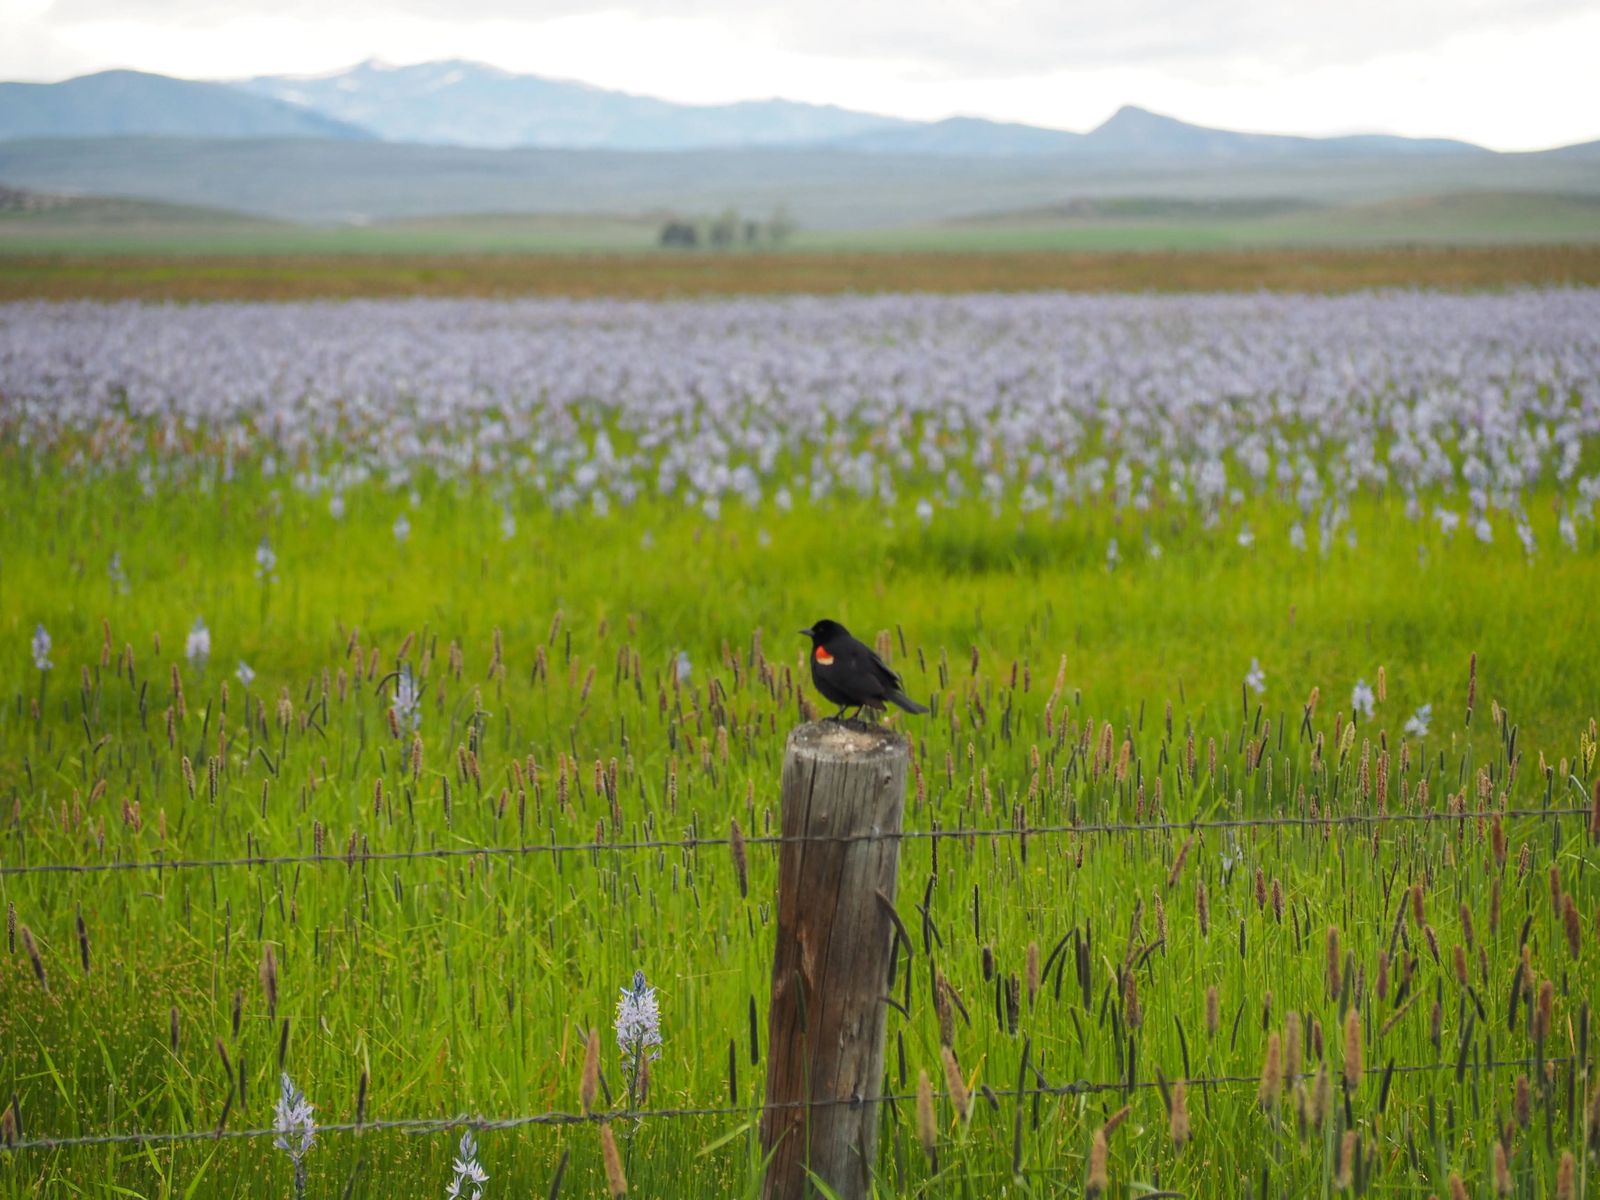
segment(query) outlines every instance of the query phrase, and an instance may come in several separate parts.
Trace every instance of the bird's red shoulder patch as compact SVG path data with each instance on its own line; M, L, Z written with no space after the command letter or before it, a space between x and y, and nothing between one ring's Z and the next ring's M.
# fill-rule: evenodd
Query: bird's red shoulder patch
M833 655L823 646L818 645L815 649L815 659L818 664L825 666L833 665L834 659Z

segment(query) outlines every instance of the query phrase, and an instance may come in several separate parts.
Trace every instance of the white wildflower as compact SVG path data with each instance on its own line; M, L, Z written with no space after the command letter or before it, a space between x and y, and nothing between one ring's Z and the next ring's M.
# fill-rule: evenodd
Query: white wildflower
M1352 690L1351 703L1353 714L1359 714L1370 719L1374 713L1375 696L1373 691L1364 679L1359 679Z
M1253 691L1258 694L1264 693L1265 687L1265 672L1260 666L1258 659L1252 657L1250 669L1245 678L1245 684Z
M193 626L185 638L185 655L189 662L200 669L204 669L211 652L211 635L202 618L197 618Z
M1424 738L1427 734L1431 720L1432 704L1424 704L1407 720L1404 726L1404 733Z
M458 1155L453 1164L454 1176L446 1191L447 1200L481 1200L483 1192L482 1185L490 1178L477 1159L477 1146L471 1130L463 1131L458 1148Z

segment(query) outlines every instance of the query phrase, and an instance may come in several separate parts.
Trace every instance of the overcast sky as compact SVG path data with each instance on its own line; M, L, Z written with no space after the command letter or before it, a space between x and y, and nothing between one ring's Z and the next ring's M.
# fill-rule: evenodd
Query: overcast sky
M1249 130L1318 134L1370 131L1465 138L1500 149L1528 149L1600 138L1600 0L1094 0L819 0L807 3L760 0L652 0L590 5L571 0L0 0L0 79L47 81L118 66L197 78L333 71L373 56L401 64L458 57L686 102L706 103L777 96L924 119L963 114L1085 130L1128 102L1204 124Z

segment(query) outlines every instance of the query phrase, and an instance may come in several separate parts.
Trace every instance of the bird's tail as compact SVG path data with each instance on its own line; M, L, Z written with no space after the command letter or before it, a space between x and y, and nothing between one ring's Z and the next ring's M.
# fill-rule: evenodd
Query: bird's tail
M886 694L886 699L905 711L917 714L923 714L930 712L928 708L912 700L902 693L896 690L891 690Z

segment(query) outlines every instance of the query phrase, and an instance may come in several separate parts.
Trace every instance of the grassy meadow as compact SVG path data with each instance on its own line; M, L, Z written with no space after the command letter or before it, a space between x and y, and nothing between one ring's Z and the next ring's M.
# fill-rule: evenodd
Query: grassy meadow
M1600 851L1593 837L1600 644L1589 631L1600 571L1592 521L1573 553L1443 535L1376 492L1352 505L1353 544L1291 554L1285 505L1248 497L1223 529L1161 504L1142 514L1088 503L1062 521L974 498L931 521L859 500L728 506L720 519L647 495L620 516L552 512L540 495L480 476L347 486L342 511L249 460L183 484L65 466L9 445L0 454L0 848L8 951L0 970L0 1086L10 1142L157 1129L191 1140L0 1149L0 1196L292 1196L294 1168L268 1136L211 1137L270 1128L282 1069L303 1089L320 1125L431 1119L438 1129L322 1129L305 1159L307 1196L440 1195L451 1178L461 1114L512 1121L477 1134L487 1196L608 1195L598 1120L516 1122L543 1113L579 1114L586 1036L598 1029L604 1117L632 1196L755 1196L774 911L778 777L786 731L815 713L798 628L830 615L882 647L931 716L896 716L916 762L905 827L947 835L904 842L897 909L913 942L896 963L877 1189L879 1196L1585 1196L1595 1185L1600 1128L1592 1005L1600 990ZM659 993L663 1046L633 1103L612 1027L619 992L640 969ZM29 868L251 857L272 863L50 873ZM1526 508L1541 545L1557 545L1552 496L1532 490ZM919 1125L915 1093L924 1070L934 1088L933 1129ZM401 670L421 687L416 715L394 705ZM49 627L48 671L29 654L36 624ZM1358 679L1375 689L1372 715L1351 711ZM1016 827L1119 826L1013 837ZM1423 704L1433 715L1425 735L1404 728Z
M1106 194L1098 187L1064 183L1055 195L1009 205L1003 195L974 194L966 213L909 221L887 215L803 224L785 238L781 250L788 254L1160 252L1260 249L1369 251L1394 246L1464 247L1587 246L1600 242L1600 202L1589 181L1573 180L1571 190L1479 189L1322 199L1302 182L1278 179L1255 196L1169 196L1149 180L1130 181L1127 195ZM302 220L127 197L83 195L60 198L38 211L0 211L0 263L13 256L68 255L398 256L571 254L648 255L656 253L662 224L670 218L695 221L706 239L709 223L723 206L704 195L688 208L661 205L659 198L638 211L452 212L421 216ZM766 257L772 248L763 235L760 243L717 253Z

